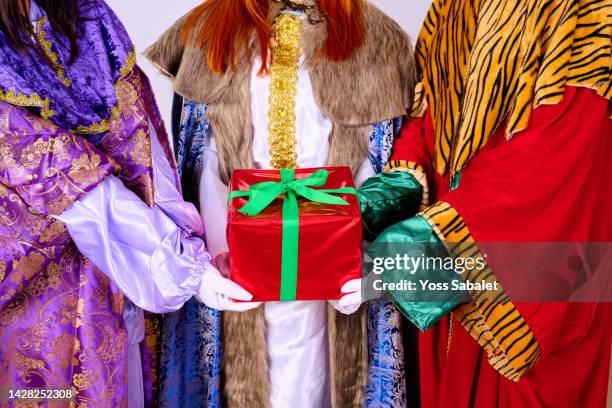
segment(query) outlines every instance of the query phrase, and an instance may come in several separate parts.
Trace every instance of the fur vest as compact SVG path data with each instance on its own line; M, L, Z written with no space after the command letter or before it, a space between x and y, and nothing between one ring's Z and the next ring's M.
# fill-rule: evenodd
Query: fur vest
M309 71L316 102L324 115L333 122L328 161L329 165L349 165L355 172L367 156L369 136L375 123L405 115L411 106L416 75L411 40L396 23L373 5L366 3L364 16L365 20L366 38L364 45L355 51L349 60L338 62L329 61L321 51L327 35L327 23L302 25L302 43L306 67ZM227 182L234 168L253 168L252 149L253 132L250 108L250 84L251 64L244 50L236 57L236 69L220 74L211 71L207 63L204 49L196 47L194 37L181 46L180 36L186 17L183 17L146 51L146 56L164 73L173 79L174 91L190 101L208 104L207 117L214 131L218 151L221 178ZM240 313L224 312L222 333L224 350L223 373L223 391L228 408L269 407L269 389L263 307L249 312ZM332 404L334 408L356 408L362 406L367 375L367 348L365 306L351 316L344 316L328 306L328 323ZM255 38L251 43L251 55L257 52ZM273 2L271 18L280 10Z

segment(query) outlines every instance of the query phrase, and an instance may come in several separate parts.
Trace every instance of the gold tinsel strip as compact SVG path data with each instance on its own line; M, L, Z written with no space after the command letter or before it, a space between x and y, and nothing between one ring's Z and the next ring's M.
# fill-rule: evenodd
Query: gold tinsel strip
M301 22L300 18L292 14L280 14L274 24L274 38L273 57L270 72L271 79L269 101L269 150L271 161L271 166L276 169L297 167L296 108L296 102L299 56L300 58L300 37Z

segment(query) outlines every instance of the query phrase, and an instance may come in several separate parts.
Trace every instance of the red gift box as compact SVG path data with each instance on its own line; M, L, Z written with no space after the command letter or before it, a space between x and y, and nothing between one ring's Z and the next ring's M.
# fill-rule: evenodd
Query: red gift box
M254 296L252 301L306 300L325 300L340 299L341 288L347 281L361 277L362 267L362 233L360 209L351 172L348 167L327 167L316 169L277 170L237 170L233 172L230 184L230 195L227 233L230 253L230 279L240 285ZM328 203L335 200L345 204Z

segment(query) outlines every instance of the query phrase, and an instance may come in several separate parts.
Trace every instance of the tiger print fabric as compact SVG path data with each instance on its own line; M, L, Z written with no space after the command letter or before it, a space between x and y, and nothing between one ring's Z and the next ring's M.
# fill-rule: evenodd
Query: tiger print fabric
M518 381L534 365L539 361L540 349L533 332L503 290L470 291L472 302L461 305L453 311L453 315L486 352L490 364L503 376L513 381ZM463 219L451 205L445 202L439 202L419 214L429 222L440 239L444 242L452 256L475 259L482 256ZM464 275L466 279L475 282L485 281L493 283L496 279L490 265L481 270L477 269L468 270Z
M506 138L527 127L533 109L544 104L555 104L562 100L565 86L577 86L595 89L603 98L612 99L612 1L605 0L434 0L425 21L417 43L416 52L422 83L417 89L416 105L413 114L422 115L427 104L435 124L436 145L435 164L438 173L443 174L450 170L451 176L461 170L486 142L500 124L507 118Z
M421 203L419 209L424 210L429 205L430 201L429 186L426 174L422 166L412 161L400 160L392 160L387 163L384 169L385 172L390 172L401 171L410 173L422 187L422 194Z

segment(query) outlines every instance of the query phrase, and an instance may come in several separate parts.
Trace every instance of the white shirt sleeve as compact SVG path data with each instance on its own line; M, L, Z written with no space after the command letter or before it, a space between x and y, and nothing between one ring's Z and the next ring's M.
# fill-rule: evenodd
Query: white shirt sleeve
M75 203L57 218L66 224L71 237L82 254L89 258L104 274L108 276L135 305L150 312L164 313L177 310L198 291L205 267L211 259L199 234L203 230L201 218L193 205L184 201L174 183L174 174L154 131L151 138L154 173L155 197L159 202L153 207L149 207L134 193L124 186L121 180L111 175L103 182Z
M199 191L200 211L204 224L207 248L213 258L222 253L229 251L226 236L227 214L227 201L229 193L229 187L220 179L219 165L214 135L209 128L209 139L208 144L203 153L203 164L199 187Z

